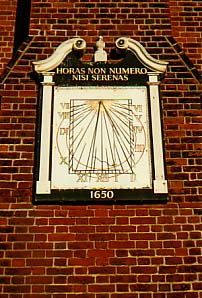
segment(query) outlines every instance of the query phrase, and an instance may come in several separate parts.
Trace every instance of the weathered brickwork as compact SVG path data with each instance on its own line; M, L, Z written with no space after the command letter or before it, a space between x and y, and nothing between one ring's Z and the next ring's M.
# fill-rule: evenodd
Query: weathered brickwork
M10 38L8 47L6 38L1 37L0 58L2 70L0 126L0 298L190 298L202 298L202 264L201 249L202 181L201 94L200 71L201 73L200 28L201 5L199 1L115 1L90 1L32 0L32 6L30 24L30 35L20 48L12 63L6 69L5 64L10 60L14 31L14 19L12 15L12 28L5 30ZM100 35L104 36L108 54L114 45L114 41L121 36L128 36L139 41L153 57L170 62L160 88L162 105L162 117L165 140L165 153L167 177L169 184L169 195L167 204L95 206L36 206L32 205L35 134L37 115L38 84L33 72L32 61L44 59L49 56L60 43L69 38L79 36L87 40L87 50L85 60L91 59L96 39ZM196 38L192 45L188 33L188 24L178 26L180 22L185 22L184 15L194 23ZM2 15L7 2L9 8L7 14L13 9L17 1L4 1Z
M172 33L182 48L192 61L194 65L198 67L201 74L202 54L201 48L202 36L202 30L201 26L202 16L202 1L185 1L183 0L175 1L169 0L171 14Z
M0 10L1 8L0 15L0 33L1 31L0 38L0 73L4 68L10 60L12 57L13 48L14 40L14 34L15 28L14 30L16 11L17 0L10 1L8 0L2 0L0 4Z

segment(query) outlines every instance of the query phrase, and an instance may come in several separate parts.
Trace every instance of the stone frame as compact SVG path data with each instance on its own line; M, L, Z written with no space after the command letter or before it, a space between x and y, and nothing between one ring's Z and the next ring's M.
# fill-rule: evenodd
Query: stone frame
M83 52L86 47L86 41L80 38L73 38L62 43L54 52L50 57L44 60L33 62L35 72L42 76L43 80L41 83L42 89L42 103L40 149L39 172L39 178L36 182L36 194L51 194L50 168L51 166L50 160L51 148L51 135L52 107L54 79L54 70L65 58L71 51ZM129 50L136 55L139 60L152 71L147 73L149 79L148 82L150 108L153 156L154 175L153 184L153 190L154 194L167 194L168 192L167 182L165 175L164 157L161 120L159 87L161 75L166 72L167 62L154 59L145 49L140 43L130 38L122 37L116 41L116 48L117 52L123 52ZM103 48L98 46L95 57L95 61L104 61L107 59Z

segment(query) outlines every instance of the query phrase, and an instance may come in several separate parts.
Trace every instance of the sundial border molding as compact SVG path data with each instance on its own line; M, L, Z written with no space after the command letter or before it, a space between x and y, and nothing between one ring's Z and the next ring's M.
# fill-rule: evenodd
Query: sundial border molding
M40 153L39 176L39 181L36 182L36 193L41 194L51 194L50 167L51 137L51 123L53 91L54 82L53 78L55 74L53 70L60 65L67 55L73 51L85 52L86 44L85 40L81 38L73 38L63 42L63 43L58 46L51 56L43 60L33 62L34 70L39 74L43 74L43 80L41 83L43 87L42 104L42 115L41 134ZM158 60L152 57L139 42L127 37L121 37L116 40L116 48L117 52L123 52L128 50L132 51L143 64L151 70L148 74L149 79L148 83L149 87L149 97L151 109L151 113L153 148L154 174L153 187L154 185L154 193L165 194L168 192L167 184L167 180L165 180L165 174L163 152L163 147L161 123L160 115L159 80L160 74L163 74L167 68L168 62ZM99 61L99 57L98 53L100 49L98 49L97 52L96 61ZM99 56L102 62L103 55ZM100 52L103 52L103 47Z

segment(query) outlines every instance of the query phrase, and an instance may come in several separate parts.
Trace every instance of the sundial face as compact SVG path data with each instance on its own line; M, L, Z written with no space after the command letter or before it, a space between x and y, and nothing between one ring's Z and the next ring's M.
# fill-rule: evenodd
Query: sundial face
M53 117L53 134L52 138L53 146L52 159L51 188L64 190L81 189L127 189L146 188L150 189L152 185L150 144L149 139L149 127L147 95L147 87L110 87L106 88L102 87L55 87L54 94Z

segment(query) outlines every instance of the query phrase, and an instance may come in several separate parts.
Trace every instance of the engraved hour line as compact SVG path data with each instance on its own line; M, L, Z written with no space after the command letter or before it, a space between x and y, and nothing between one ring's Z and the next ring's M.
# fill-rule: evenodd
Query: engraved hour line
M112 127L112 129L113 129L116 136L119 144L121 148L122 152L123 153L125 157L129 167L131 170L132 172L132 169L125 152L120 140L119 139L120 134L119 133L117 130L116 126L115 126L113 118L112 118L104 105L103 106L108 117L111 123ZM124 146L129 155L130 155L130 154L127 147L126 147L124 143Z
M129 135L127 131L127 135L130 137L129 138L128 142L130 146L130 156L129 154L131 165L132 165L131 167L131 171L133 172L132 155L132 151L133 149L131 141L131 133L133 136L133 133L130 128L131 128L132 114L131 116L132 111L130 107L131 101L132 100L129 100L127 105L122 106L120 107L124 109L128 113L124 113L126 116L124 117L129 118L126 120L129 120ZM117 111L117 113L121 113L119 112L121 111ZM122 111L121 114L123 114L123 113ZM125 122L124 123L125 125Z
M76 128L82 121L86 119L86 117L92 113L92 112L89 108L87 111L87 109L83 111L79 114L79 115L75 117L75 114L73 114L74 118L74 128Z
M126 110L126 108L119 105L116 105L114 104L111 109L111 112L112 110L115 115L115 113L118 114L116 117L126 126L127 126L127 123L119 117L119 115L121 116L125 118L126 117L127 119L129 111L129 106ZM121 109L121 108L124 109L123 111L115 109L114 107L113 109L113 106L118 107ZM127 111L124 111L125 110Z
M116 110L118 114L119 113L124 116L128 116L128 112L129 106L128 102L127 104L114 103L113 106L117 107L121 110ZM129 99L126 100L129 101Z
M74 107L72 108L73 112L73 116L76 116L74 115L79 113L79 114L75 119L74 117L72 121L71 124L74 123L74 129L80 124L84 121L82 120L86 120L87 117L91 114L92 114L92 110L87 106L87 108L81 113L77 112L75 114L75 110L77 110L76 107L77 106L72 106ZM96 111L95 110L93 117L92 115L92 119L90 120L94 120L93 119L96 114ZM86 115L86 111L88 112ZM89 125L91 123L90 121ZM75 122L78 121L77 123ZM73 109L73 108L74 108L74 111Z
M106 108L102 102L101 103L102 105L105 110L106 114L110 121L112 125L113 132L116 137L120 135L117 130L114 124L115 121L113 119L110 115L106 110ZM125 156L126 159L129 166L130 168L130 165L128 161L127 157L124 151L123 147L125 147L125 148L129 155L129 153L128 149L123 142L119 141L118 137L117 139L122 151ZM123 168L121 160L117 149L115 145L114 148L118 156L118 158L122 168L123 171L125 169ZM113 162L114 166L116 172L116 162L114 158L115 154L116 153L112 153L112 154ZM128 141L129 140L125 137L125 133L127 133L123 128L121 132L125 139ZM108 134L108 138L110 141L109 132ZM122 142L124 145L124 146L121 144ZM106 118L105 121L106 123ZM112 152L112 150L110 151ZM106 126L107 128L107 125Z
M76 147L75 152L75 154L77 150L79 146L79 145L84 137L86 133L87 132L90 125L96 114L96 110L94 113L94 114L90 120L86 129L83 134L83 135L78 143L77 147ZM86 119L89 114L93 112L92 111L91 109L90 113L88 113L88 115L84 117L84 118L79 121L79 125L84 119ZM74 145L72 144L76 141L74 140L75 141L71 144ZM76 127L78 125L77 123ZM87 111L89 108L88 106L88 108ZM87 164L88 166L88 161ZM78 164L77 167L78 169Z
M93 162L95 165L95 161L96 157L98 159L96 156L95 152L94 154L95 150L95 143L97 131L98 120L97 122L97 125L96 125L93 137L91 144L92 144L90 150L88 159L86 169L87 170L89 162L90 156L90 155L92 156L91 167L92 169L92 166ZM100 112L100 108L101 102L100 102L98 110L98 116L97 120L99 118ZM103 163L102 165L102 170L103 168ZM93 161L94 159L94 162ZM114 163L115 165L115 162Z
M113 129L114 146L114 153L112 148L113 148L111 144L110 139L108 128L105 116L105 113L103 113L107 133L108 139L109 144L112 157L113 161L113 166L116 173L117 171L115 157L115 151L117 152L118 158L123 171L124 171L121 160L116 147L115 144L114 131ZM106 163L108 167L108 171L110 171L109 166L110 165L109 163L107 150L105 147L106 153L106 157L107 161L104 161L103 158L103 144L102 131L101 133L101 142L102 146L101 151L102 149L101 156L101 161L97 156L97 161L98 159L101 163L102 161L102 170L104 170L103 167L104 163ZM103 125L102 120L103 122L103 116L101 119L101 130L103 130ZM104 106L102 102L101 104ZM102 114L102 111L101 112Z
M103 117L101 117L101 136L100 134L101 142L101 158L102 172L103 170Z
M121 135L123 136L125 140L129 143L129 142L126 136L125 137L125 133L128 133L123 129L121 128L120 130L121 134L119 132L117 129L116 124L116 122L110 114L106 109L107 108L103 105L107 115L112 125L112 127L114 130L114 132L117 138L119 144L126 158L127 159L126 155L125 154L125 152L123 148L124 146L128 154L129 154L128 148L126 146L124 142L120 138L119 140L119 135L121 138ZM122 142L123 144L123 145L121 144Z
M77 132L77 135L74 140L71 144L70 146L69 144L67 136L66 138L66 145L69 149L71 146L73 147L73 145L79 137L83 132L82 128L79 132L78 134ZM73 149L71 151L69 150L70 153L73 154Z
M107 150L105 147L105 152L107 161L106 162L108 170L108 173L110 169L109 168L109 162Z
M116 147L115 142L115 138L117 135L115 128L115 126L113 122L112 118L108 112L107 112L105 107L104 104L102 104L104 108L106 113L105 113L106 115L109 119L112 125L112 128L114 140L114 147L113 147L116 152L117 152L118 156L122 169L123 169L122 162L120 160L119 154ZM117 168L116 170L117 163L116 165L116 159L115 161L116 156L115 151L113 154L113 150L110 151L112 152L111 155L112 153L113 165L116 173ZM110 141L110 137L108 132L108 138ZM105 119L105 124L106 122L106 117ZM118 139L119 145L120 143ZM107 123L106 126L107 128ZM122 150L123 152L123 149Z
M132 106L131 110L134 109L136 113L140 113L142 114L142 105L135 105L131 104L131 108ZM126 110L128 110L129 106L128 108L128 104L120 104L117 103L113 105L116 106ZM142 115L139 115L134 114L138 119L142 117ZM123 111L122 113L124 113Z
M91 165L91 169L93 165L93 157L95 148L95 144L97 132L98 123L100 115L100 113L101 101L99 101L98 109L97 120L96 118L96 123L93 135L93 138L91 142L91 145L88 158L89 161L91 150L92 147L92 152ZM92 168L95 168L95 164L96 156L95 154L94 164L94 167ZM88 163L87 161L86 170L87 168ZM95 153L98 151L96 149L96 152Z
M106 109L105 105L100 100L99 105L99 109L97 117L96 126L94 130L94 134L92 139L90 148L88 161L86 167L86 172L89 165L89 160L91 155L91 169L93 164L95 168L95 163L96 159L99 160L99 157L95 155L97 155L97 150L95 147L97 133L98 121L101 112L104 116L106 129L108 137L108 142L110 149L113 161L114 170L117 171L115 158L117 153L117 156L121 167L124 172L124 168L120 156L118 152L117 146L114 146L114 153L112 145L110 139L106 120L104 111L100 111L100 106L102 105L111 124L113 134L114 142L116 138L122 151L130 168L132 169L128 159L125 153L124 149L127 151L131 159L132 157L128 150L123 140L121 141L119 140L119 136L124 138L128 143L130 143L126 135L128 136L128 132L121 126L121 135L117 130L116 126L116 122L112 116L112 115L120 121L126 126L125 122L117 116L119 114L123 117L128 117L130 121L130 116L126 113L111 109L111 116ZM76 109L73 112L73 116L77 115L76 120L77 121L76 126L82 123L83 120L86 119L86 112L89 111L88 114L89 116L93 111L88 107L85 108L85 112L82 108L86 106L86 104L76 106L72 106ZM102 162L101 167L102 165L102 171L104 171L104 163L106 163L109 171L110 171L110 165L109 161L108 152L105 147L106 155L106 161L103 160L104 154L103 139L103 117L101 117L101 148L101 156ZM82 141L88 129L89 129L90 123L96 115L96 110L93 116L92 114L91 120L88 125L86 129L80 139L80 143ZM77 170L86 146L86 143L85 143L79 158L77 161L76 171ZM132 110L127 105L123 105L117 104L117 106L124 110L125 109L128 113ZM82 133L82 128L79 133L75 139L74 138L71 147ZM75 124L75 118L70 122ZM137 131L133 129L136 136ZM78 112L82 109L82 114ZM79 145L78 144L75 151L76 152ZM73 154L73 150L69 153ZM72 136L73 138L73 133ZM131 141L131 136L130 139Z
M75 105L71 106L74 108L74 116L78 114L80 118L81 113L80 110L81 110L85 112L87 111L85 110L90 110L89 106L85 103L83 104L82 104L74 106ZM73 101L73 105L75 100L71 100Z
M125 140L129 143L127 136L124 134L127 134L127 131L121 127L119 127L119 129L121 133L120 135L119 131L117 130L116 123L116 122L110 114L106 109L104 105L105 112L106 110L106 115L107 115L111 123L111 124L114 134L117 138L119 144L123 152L124 152L123 148L121 143L123 143L123 145L128 153L129 153L128 149L125 144L123 140L122 139L122 138L119 139L119 135L121 137L121 135L123 136ZM111 114L113 114L112 112Z
M75 125L74 126L75 129L81 122L87 118L87 116L91 114L92 112L92 110L88 107L84 109L83 108L82 112L80 112L77 110L79 112L74 112L73 116L74 116L77 114L79 115L76 117L74 117L73 123L74 122ZM88 112L87 114L85 113ZM75 124L76 123L77 121L77 124ZM82 117L83 115L83 119Z
M77 125L74 125L74 129L80 124L81 124L82 121L86 119L88 115L92 113L92 111L91 111L86 115L84 115L84 116ZM91 121L90 121L83 134L83 137L81 137L80 142L81 142L85 135L88 130L89 127L91 123ZM71 144L73 146L76 141L79 137L83 130L81 129L79 134L77 134L77 138L76 136ZM75 152L76 152L79 145L79 142L75 150ZM93 115L91 120L93 120L93 119L96 114L96 113ZM72 124L76 122L72 121L71 124Z
M122 134L128 144L130 144L130 142L128 136L129 138L129 134L128 131L121 126L119 128L120 132L122 132ZM128 128L127 123L123 121L120 117L117 117L119 116L115 114L118 113L116 110L112 109L110 111L114 116L115 117L124 124L124 127L125 125L128 130ZM126 118L129 116L127 115L124 117ZM113 119L112 116L111 119ZM116 120L113 121L116 122Z
M72 114L72 120L70 124L71 127L73 123L74 130L83 120L85 120L87 116L88 118L88 115L90 115L92 111L88 107L84 109L82 109L82 112L79 112L79 109L75 109L77 108L74 106L72 108L73 113ZM75 115L78 114L78 115L76 118ZM76 125L76 121L78 121L77 123ZM84 105L83 105L81 106L86 106ZM86 113L87 111L87 115ZM75 139L74 140L75 142Z
M137 120L141 122L140 117L141 119L142 115L137 115L132 112L132 109L130 109L132 113L135 117L135 118L139 119ZM115 110L117 114L118 112L119 114L124 116L125 114L122 112ZM128 110L130 108L123 108ZM119 105L116 105L120 107L120 103ZM134 107L134 105L130 105L133 107ZM119 120L123 121L120 119L119 119Z
M91 121L89 121L88 125L85 130L83 134L80 139L80 141L77 146L75 150L75 151L72 149L73 150L69 153L72 154L73 152L74 151L75 154L77 150L81 141L82 141L85 135L88 130L88 129L96 114L96 110L92 116ZM79 124L85 119L86 119L87 116L83 117L79 122ZM81 159L85 148L83 148L82 153L80 156L80 161ZM75 139L74 140L71 145L72 145L72 147L75 142L77 138ZM78 168L79 162L77 160L77 164L76 171ZM88 115L93 112L91 110L89 114L88 112ZM87 110L90 108L88 107L86 110ZM82 131L81 129L80 134ZM78 119L80 118L78 117L77 117ZM78 125L77 123L76 127ZM72 122L74 122L73 120Z
M115 164L116 165L115 161L114 157L115 159L115 154L113 152L113 147L111 143L109 132L106 120L106 117L104 113L104 117L106 129L107 133L108 139L109 144L112 158L113 162L113 164L115 172L116 172L116 168ZM108 155L107 153L107 157L108 169L109 169ZM106 154L107 152L107 147L106 149ZM115 149L115 144L114 147Z
M96 115L96 111L95 110L94 115L93 114L90 122L89 120L89 122L84 132L83 133L82 138L81 136L80 142L79 141L74 151L74 155L75 154L79 147L81 141L82 141L85 136L86 132L87 132L89 127L90 127L91 122L92 120L93 122L93 120ZM75 138L71 145L73 146L74 142L75 144ZM79 122L81 123L85 118L86 120L86 117L82 119L83 120Z
M80 157L77 163L77 167L76 165L75 172L77 170L81 160L83 154L86 146L86 143L85 143L82 150Z
M108 171L110 170L109 168L109 164L107 151L106 149L106 154L107 162L103 161L103 148L102 149L102 172L103 170L103 164L106 163L108 164ZM122 170L124 171L121 160L117 150L116 146L114 146L114 150L118 153L117 154ZM81 160L86 144L85 144L81 154L78 162L77 163L76 169L78 168L80 160ZM75 114L78 114L79 109L80 109L86 105L87 104L83 104L83 105L76 106L77 113ZM126 107L124 107L124 105L117 104L117 108L118 106L121 108L130 111L130 109ZM125 117L129 115L126 115L126 113L123 113L119 111L116 111L116 113L123 114L121 115ZM116 163L113 157L114 165L114 166L116 172ZM113 123L113 129L114 127L114 119L113 121L111 116L111 123ZM126 140L127 142L128 140L122 131L122 133L122 134ZM90 112L88 114L92 113L91 112L89 108L89 107L84 110L88 111L89 110ZM80 113L78 118L78 115L77 118L78 119L82 118L81 117ZM99 158L95 156L97 155L95 153L94 160L97 158L97 159ZM114 158L115 154L116 153L111 153ZM125 122L122 121L124 120L118 119L121 120L125 126ZM96 137L95 135L94 139L94 143L95 143ZM123 151L123 146L122 148L120 141L119 143ZM99 103L103 105L104 109L105 108L102 102ZM109 135L109 131L108 134L108 138L110 141ZM84 120L82 119L79 121L81 122ZM113 114L117 117L119 117L115 115L114 111ZM137 132L138 131L135 131L135 136ZM130 152L130 156L132 157L132 155ZM93 160L93 154L92 156L92 162ZM110 144L110 148L111 148L111 142ZM79 134L80 134L82 130L81 130ZM102 140L101 138L101 142L102 144ZM93 147L93 151L95 150ZM113 151L112 150L112 149L109 150ZM85 117L86 119L86 114ZM110 117L109 114L108 116ZM102 129L102 124L101 127ZM114 133L114 128L113 131ZM127 133L125 130L124 131ZM102 132L101 135L102 137ZM61 151L60 154L61 156ZM95 160L94 163L95 165ZM103 144L101 145L103 146ZM105 121L106 123L106 120ZM107 125L106 126L107 128ZM94 145L95 147L95 144ZM127 148L126 149L127 151Z
M137 129L135 132L133 128L133 131L131 130L133 127L132 123L131 123L133 116L137 118L137 115L134 115L133 111L132 110L129 105L128 103L127 107L124 107L124 109L128 110L128 115L127 115L129 120L130 130L130 137L131 147L130 145L131 151L131 155L130 153L131 159L131 164L133 164L132 168L136 163L138 161L135 161L134 150L134 146L137 142ZM141 112L142 110L142 106L140 105L138 105L138 107L140 106L141 108ZM139 126L141 127L141 132L143 128L143 126ZM134 137L134 133L135 135L135 140ZM132 105L131 105L132 107L134 106ZM138 120L140 121L139 118Z
M121 113L118 111L112 108L110 110L113 115L118 119L118 121L122 122L125 127L128 128L127 123L127 122L123 120L119 117L120 116L115 114L120 114L120 115L125 117L126 119L128 117L128 113L126 114ZM129 136L128 132L126 131L128 130L123 129L127 135L128 136Z
M69 131L69 143L72 143L70 142L74 139L73 136L73 130L71 128L72 125L74 120L74 115L72 107L72 101L70 101L70 122L69 126L70 130ZM73 166L73 157L71 149L72 151L72 149L70 145L69 146L69 173L72 168Z
M87 126L80 139L80 140L77 145L74 151L74 153L76 153L82 140L84 139L85 135L87 132L91 124L91 122L94 118L96 114L96 111L90 120ZM72 144L73 146L73 143L74 145L76 138Z
M116 155L117 154L119 161L119 162L121 166L123 172L124 170L121 160L119 153L115 144L114 129L113 132L114 146L111 145L110 137L107 124L106 119L106 117L104 113L104 117L106 125L107 132L108 138L108 140L110 144L111 153L113 161L113 165L114 165L115 172L117 171L116 167L116 163L115 159ZM114 153L113 151L114 148Z
M135 162L134 145L134 133L132 129L133 125L133 113L131 109L130 110L129 105L132 105L132 101L131 98L129 102L128 103L128 107L129 119L129 123L130 139L130 144L131 142L130 151L130 157L132 168L132 170L135 166Z
M97 147L95 150L94 158L94 162L93 169L95 169L96 156L97 152ZM92 172L90 173L90 177L91 179Z

